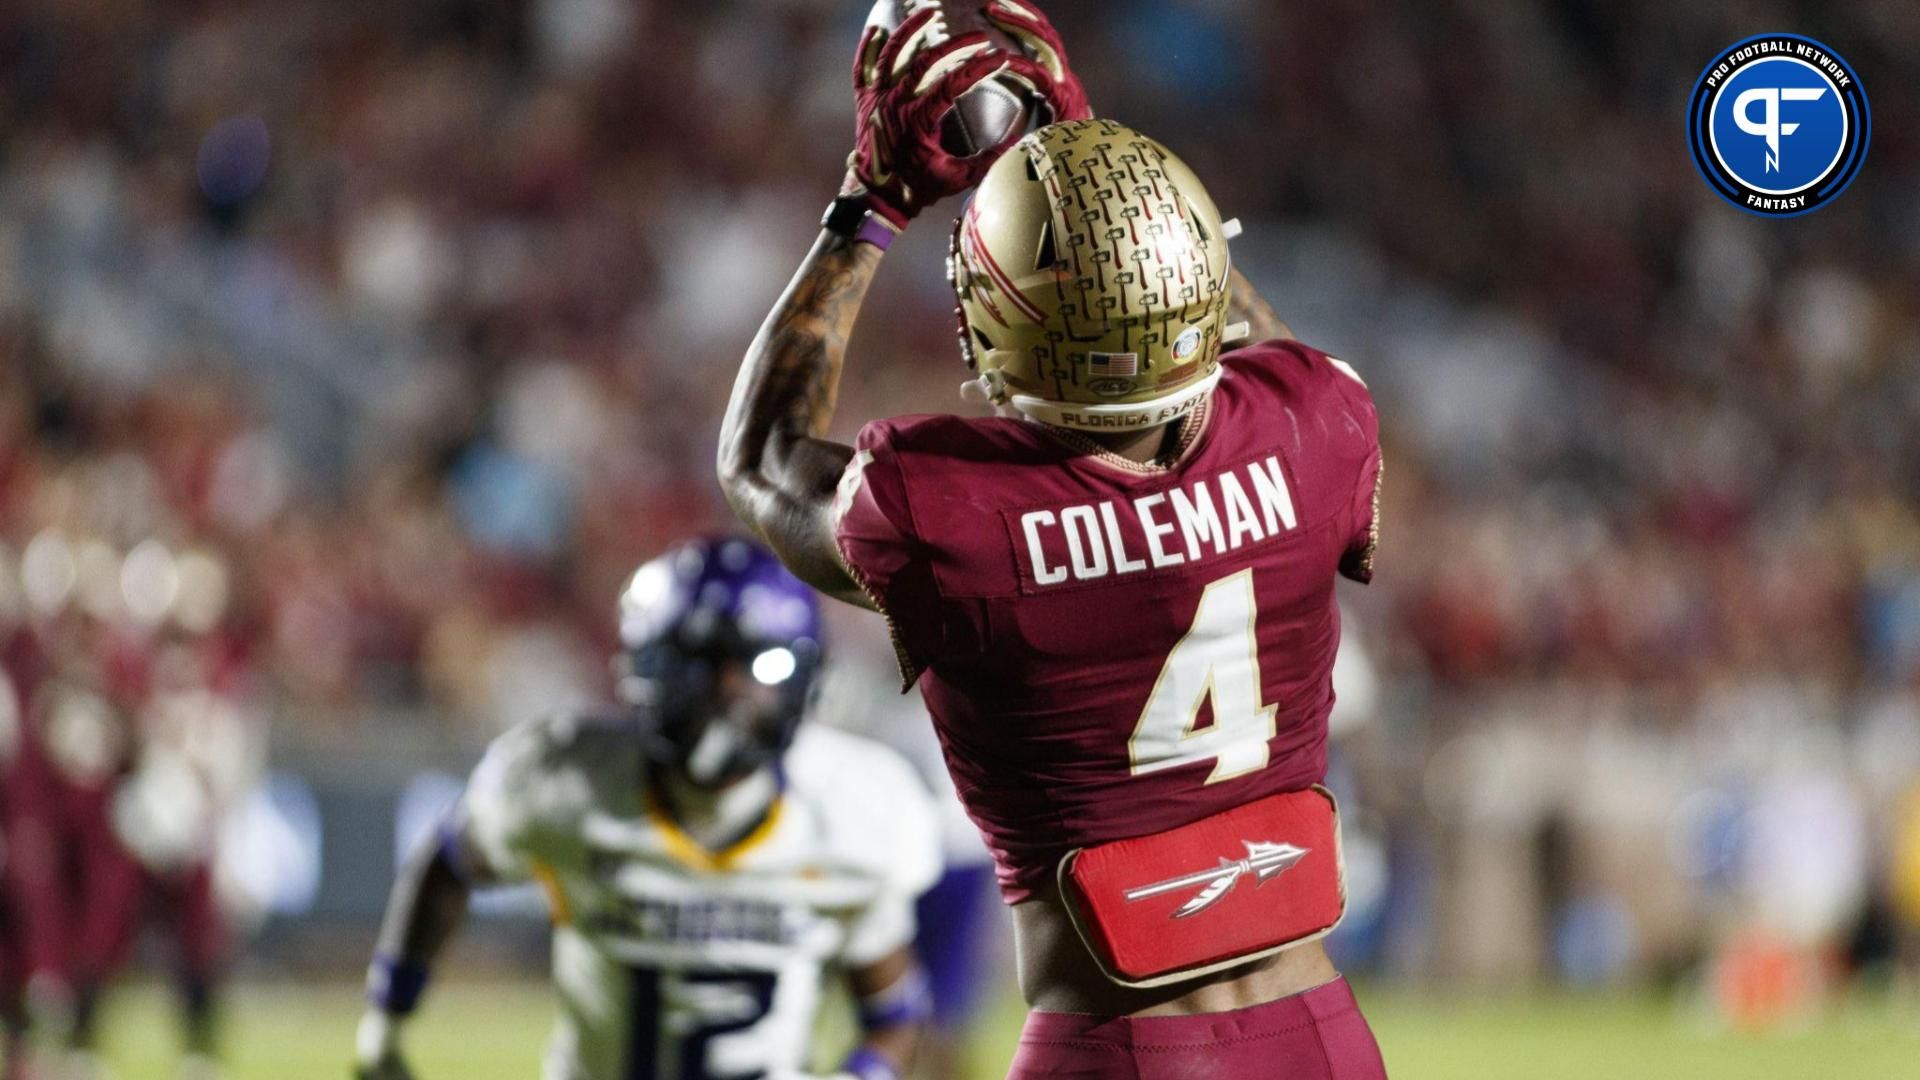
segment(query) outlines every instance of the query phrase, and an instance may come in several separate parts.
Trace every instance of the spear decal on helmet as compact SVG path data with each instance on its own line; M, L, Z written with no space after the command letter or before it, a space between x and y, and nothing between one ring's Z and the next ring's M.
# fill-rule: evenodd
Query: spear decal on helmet
M1122 895L1129 903L1190 888L1201 887L1201 891L1176 910L1171 917L1186 918L1205 910L1227 895L1242 877L1252 874L1261 885L1298 863L1311 850L1284 843L1242 841L1247 850L1247 857L1238 861L1221 857L1218 867L1179 876L1130 890Z

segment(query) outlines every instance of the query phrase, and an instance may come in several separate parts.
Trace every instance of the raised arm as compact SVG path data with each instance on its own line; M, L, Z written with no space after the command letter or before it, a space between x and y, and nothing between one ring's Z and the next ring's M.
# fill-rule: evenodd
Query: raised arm
M833 415L849 334L883 255L879 246L825 230L751 344L738 375L722 426L717 467L724 494L737 516L772 548L796 575L828 595L866 606L869 601L848 575L836 552L830 510L837 483L851 458L851 448L822 439Z
M731 509L802 579L829 595L867 607L872 604L846 571L835 546L831 506L852 450L822 439L832 417L849 334L885 248L923 207L972 187L1022 131L1012 128L997 148L958 158L943 148L944 119L961 97L989 79L1020 90L1028 102L1044 102L1051 117L1076 118L1087 113L1084 94L1067 66L1064 48L1043 16L1020 5L992 0L981 10L987 20L1023 44L1024 56L996 50L985 32L951 33L939 4L920 7L895 26L868 25L853 62L857 138L842 192L828 214L825 229L746 353L723 424L716 466Z

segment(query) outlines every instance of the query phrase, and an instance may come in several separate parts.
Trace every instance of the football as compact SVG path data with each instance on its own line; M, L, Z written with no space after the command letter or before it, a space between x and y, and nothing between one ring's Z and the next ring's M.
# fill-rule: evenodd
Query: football
M970 157L999 148L1016 135L1024 133L1032 123L1035 108L1022 85L997 79L985 81L959 97L942 122L942 148L957 157ZM944 8L947 29L954 37L982 30L998 50L1019 54L1024 52L1018 41L988 21L983 12L987 0L878 0L868 17L867 24L895 28L912 13L926 7Z

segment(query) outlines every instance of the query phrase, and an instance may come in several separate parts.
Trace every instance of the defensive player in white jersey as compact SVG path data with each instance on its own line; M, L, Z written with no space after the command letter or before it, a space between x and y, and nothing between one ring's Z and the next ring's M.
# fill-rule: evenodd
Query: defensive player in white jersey
M460 808L396 882L370 978L371 1008L361 1024L356 1054L363 1080L399 1080L413 1075L401 1054L400 1028L420 1000L431 962L460 922L473 887L530 878L546 890L555 924L552 965L562 1013L547 1058L546 1080L646 1080L804 1076L826 973L843 971L859 1008L865 1038L834 1075L879 1080L904 1072L928 1006L924 979L912 961L913 902L939 875L939 845L930 797L905 761L879 744L802 720L820 665L820 616L814 595L767 553L744 540L691 542L640 568L621 595L620 708L601 715L563 716L522 726L497 739L472 777Z

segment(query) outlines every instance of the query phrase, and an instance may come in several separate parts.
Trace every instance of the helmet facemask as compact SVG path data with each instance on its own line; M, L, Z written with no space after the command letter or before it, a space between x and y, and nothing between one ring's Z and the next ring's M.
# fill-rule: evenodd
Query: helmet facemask
M821 656L816 642L805 639L787 643L658 641L622 654L628 703L642 706L646 756L701 788L723 787L777 761L790 745L818 689Z

